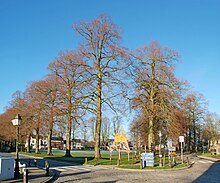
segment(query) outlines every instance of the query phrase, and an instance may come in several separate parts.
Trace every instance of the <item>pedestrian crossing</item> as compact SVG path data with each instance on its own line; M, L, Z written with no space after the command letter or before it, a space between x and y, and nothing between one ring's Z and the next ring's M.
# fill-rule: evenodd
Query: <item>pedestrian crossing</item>
M208 164L206 163L211 164L215 163L215 162L207 160L198 160L197 163Z
M88 171L97 170L106 169L105 167L89 166L78 166L74 165L76 166L66 166L52 167L49 169L54 170L61 172L65 172L76 171Z

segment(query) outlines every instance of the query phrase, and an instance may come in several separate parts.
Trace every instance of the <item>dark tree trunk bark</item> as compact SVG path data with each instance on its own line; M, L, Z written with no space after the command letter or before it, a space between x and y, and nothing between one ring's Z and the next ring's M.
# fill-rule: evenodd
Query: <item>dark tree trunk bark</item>
M53 111L52 111L50 119L50 122L48 132L47 146L48 150L47 148L47 153L48 155L52 155L52 150L51 141L52 137L53 123Z
M71 152L70 154L71 148L71 124L72 126L71 119L71 111L69 111L68 116L68 124L67 128L66 143L66 151L65 156L67 157L71 157Z
M97 108L96 123L95 140L95 159L97 159L101 158L100 147L100 135L101 131L102 115L102 103L101 105L102 99L102 79L100 65L100 61L99 64L98 78L97 89L98 94L97 101Z

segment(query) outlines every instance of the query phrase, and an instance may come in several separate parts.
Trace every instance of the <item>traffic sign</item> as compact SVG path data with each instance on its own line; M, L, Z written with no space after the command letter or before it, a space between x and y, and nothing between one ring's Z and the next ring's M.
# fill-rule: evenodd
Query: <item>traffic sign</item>
M115 142L127 142L126 135L122 133L117 133L115 136Z
M182 142L180 143L184 142L184 136L179 136L179 142Z

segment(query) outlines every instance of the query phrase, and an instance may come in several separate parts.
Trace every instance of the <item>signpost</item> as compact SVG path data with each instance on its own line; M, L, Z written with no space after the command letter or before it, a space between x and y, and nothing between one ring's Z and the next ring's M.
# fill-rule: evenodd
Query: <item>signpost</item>
M179 136L179 141L181 144L181 155L182 165L183 163L183 146L184 140L184 136Z
M109 146L110 156L110 161L112 158L112 152L114 149L118 151L118 159L120 162L121 158L121 152L127 152L128 156L128 162L130 159L130 155L129 157L130 151L130 150L126 136L124 133L117 133L115 136L115 138L113 144Z

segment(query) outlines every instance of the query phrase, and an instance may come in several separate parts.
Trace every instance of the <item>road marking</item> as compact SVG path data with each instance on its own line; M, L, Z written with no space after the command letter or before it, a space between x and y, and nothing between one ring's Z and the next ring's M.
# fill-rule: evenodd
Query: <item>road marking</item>
M213 164L214 162L208 160L204 161L200 160L197 162L201 163L206 164L204 163L209 163Z
M105 167L93 166L78 166L74 165L76 166L62 166L52 167L49 169L54 170L61 172L74 171L80 170L85 171L100 170L109 169L109 167Z
M53 167L49 169L60 171L61 172L70 171L79 170L90 171L92 170L87 168L76 166L64 166L60 167Z

